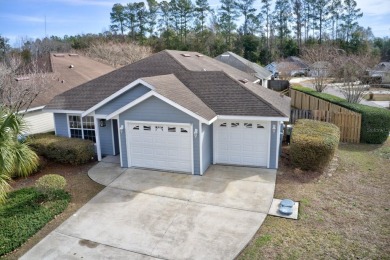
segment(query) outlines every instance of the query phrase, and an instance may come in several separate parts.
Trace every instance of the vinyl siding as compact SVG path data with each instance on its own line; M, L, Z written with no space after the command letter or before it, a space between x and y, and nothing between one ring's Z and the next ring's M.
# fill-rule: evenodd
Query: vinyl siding
M277 168L277 162L279 159L279 153L278 138L280 138L280 132L277 131L277 127L279 123L280 122L274 121L272 121L270 127L271 140L270 145L270 163L269 168L273 168L271 169ZM276 130L273 133L272 128L274 126Z
M54 113L54 118L56 135L58 136L69 137L68 127L67 118L67 114L63 113Z
M211 125L202 124L203 137L202 144L202 167L203 173L205 172L212 163L213 161L213 126Z
M32 134L43 133L47 132L54 131L54 124L53 113L43 112L42 110L38 110L38 111L29 112L23 115L28 128L27 134Z
M196 119L177 109L155 97L151 97L139 104L124 112L119 115L119 119L120 125L125 127L125 120L130 121L148 121L157 122L180 123L188 123L192 124L194 129L199 127L199 121ZM200 174L200 162L199 158L200 154L199 149L199 140L192 135L193 141L193 146L194 174ZM126 131L124 130L120 136L121 144L121 152L123 167L128 167L127 155L126 142Z
M103 106L99 108L95 111L95 114L104 115L108 115L138 98L150 91L150 89L140 84L127 91L116 98L112 100Z
M112 122L111 120L107 120L106 122L106 126L104 127L97 126L99 127L100 142L101 152L101 153L103 156L108 155L113 155L113 151L112 134L112 125L111 127Z

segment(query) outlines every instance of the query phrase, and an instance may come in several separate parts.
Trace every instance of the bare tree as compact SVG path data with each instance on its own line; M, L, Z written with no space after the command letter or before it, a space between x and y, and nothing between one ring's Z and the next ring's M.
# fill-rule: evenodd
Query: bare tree
M314 78L314 87L317 92L323 92L327 88L329 80L328 79L332 71L332 64L335 58L338 54L338 50L334 48L325 44L315 45L304 48L302 52L302 58L309 64L310 70L309 75Z
M147 57L152 54L152 48L148 46L144 46L133 43L114 43L112 42L94 41L82 54L99 61L110 65L116 67L120 67L137 61Z
M42 69L42 64L35 58L28 63L25 63L19 55L12 55L5 60L4 62L0 63L0 104L7 107L14 112L27 111L28 109L39 94L43 92L48 87L49 81L54 79L55 75L51 73L48 73Z
M362 100L364 93L369 87L369 86L363 84L361 81L368 69L372 67L378 63L378 58L374 56L369 53L354 55L349 55L344 52L340 53L334 57L334 76L337 81L341 83L340 90L343 94L348 102L353 103L358 103Z

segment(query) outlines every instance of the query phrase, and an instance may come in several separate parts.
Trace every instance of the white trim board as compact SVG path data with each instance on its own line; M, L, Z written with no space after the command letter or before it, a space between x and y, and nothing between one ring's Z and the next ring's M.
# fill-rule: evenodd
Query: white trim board
M218 120L243 120L262 121L287 121L290 119L287 117L275 117L257 116L243 116L225 115L218 115Z
M31 112L38 111L36 110L41 110L46 106L38 106L40 107L36 107L30 108L26 110L21 110L16 113L20 114L25 114Z
M150 91L148 92L142 96L117 110L107 116L106 119L108 120L131 108L136 105L153 96L165 102L183 112L198 120L203 123L209 124L207 120L191 111L174 102L167 98L161 95L154 91Z
M54 109L47 109L43 108L44 113L45 112L60 113L70 114L74 114L83 115L81 114L85 111L77 110L70 110Z
M141 79L138 79L132 82L128 85L122 88L118 91L114 93L108 97L98 103L84 112L82 116L84 116L92 112L106 104L112 100L126 92L136 86L140 84L141 84L146 87L147 87L152 90L154 90L154 87L148 83Z

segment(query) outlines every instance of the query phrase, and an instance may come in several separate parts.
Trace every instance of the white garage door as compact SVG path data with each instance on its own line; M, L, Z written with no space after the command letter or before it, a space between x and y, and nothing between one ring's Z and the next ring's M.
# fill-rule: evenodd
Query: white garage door
M126 122L127 144L129 164L130 166L183 172L192 172L192 143L191 126L188 124L169 124L163 123L159 124L153 123L148 123Z
M215 153L215 163L240 165L257 166L267 166L269 149L269 132L270 126L269 122L233 121L223 121L219 120L214 123Z

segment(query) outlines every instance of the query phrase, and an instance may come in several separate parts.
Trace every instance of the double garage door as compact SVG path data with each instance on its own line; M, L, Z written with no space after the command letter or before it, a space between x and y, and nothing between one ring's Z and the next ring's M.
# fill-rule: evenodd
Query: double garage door
M260 121L256 122L252 121L223 121L219 120L214 123L214 163L238 165L258 166L267 167L268 163L270 132L270 123Z
M163 123L159 124L155 123L133 122L126 122L127 147L129 166L183 172L192 172L192 141L191 126L188 124L173 124Z

